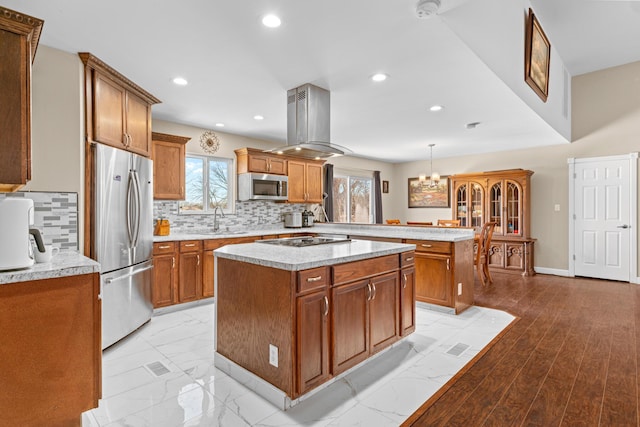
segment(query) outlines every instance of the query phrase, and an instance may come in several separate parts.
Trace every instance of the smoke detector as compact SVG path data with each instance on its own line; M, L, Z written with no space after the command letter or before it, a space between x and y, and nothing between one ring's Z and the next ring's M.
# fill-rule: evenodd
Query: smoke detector
M436 14L440 6L440 0L419 0L416 6L416 13L417 17L422 19L431 17L432 15Z

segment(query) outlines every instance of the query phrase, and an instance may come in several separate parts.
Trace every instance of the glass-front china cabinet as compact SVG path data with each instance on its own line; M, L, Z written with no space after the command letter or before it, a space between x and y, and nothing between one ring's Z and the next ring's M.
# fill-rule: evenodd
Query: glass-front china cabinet
M450 176L454 202L453 207L453 219L459 219L461 226L474 227L477 232L484 223L490 221L496 223L490 249L490 267L505 271L518 272L524 275L533 275L534 240L530 235L530 178L533 172L529 170L514 169L508 170L461 174Z

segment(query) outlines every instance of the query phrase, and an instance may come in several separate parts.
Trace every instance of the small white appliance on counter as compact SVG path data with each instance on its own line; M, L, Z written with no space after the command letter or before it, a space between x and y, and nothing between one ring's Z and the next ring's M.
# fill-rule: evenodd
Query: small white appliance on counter
M32 266L34 262L29 230L34 221L34 207L33 200L24 198L9 197L0 200L0 270L7 270L25 268Z
M287 228L301 228L302 226L302 213L298 212L289 212L284 214L284 226Z

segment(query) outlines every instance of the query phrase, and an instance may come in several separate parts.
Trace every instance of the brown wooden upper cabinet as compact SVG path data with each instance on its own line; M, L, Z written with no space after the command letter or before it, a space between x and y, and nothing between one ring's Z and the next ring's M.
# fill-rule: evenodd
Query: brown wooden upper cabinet
M152 135L152 154L154 174L154 199L169 200L185 200L185 145L191 138L185 137L153 132Z
M151 157L151 105L161 102L159 100L96 57L89 53L78 53L85 66L86 115L87 142L99 142L139 154L147 157Z
M288 174L289 194L288 201L295 203L322 203L323 199L322 170L323 161L318 161L297 159L288 161Z
M287 175L287 159L281 156L264 153L262 150L249 148L236 149L237 163L238 173L245 173L249 172L258 173L266 173L280 175Z
M0 6L0 92L1 96L0 107L0 145L3 153L0 157L0 192L16 191L26 184L31 178L31 68L35 55L44 21Z

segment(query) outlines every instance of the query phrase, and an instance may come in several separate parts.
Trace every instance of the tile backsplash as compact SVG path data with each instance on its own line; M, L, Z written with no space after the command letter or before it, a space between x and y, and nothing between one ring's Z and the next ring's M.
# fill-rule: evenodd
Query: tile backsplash
M316 221L320 221L322 209L318 204L300 204L278 203L271 201L249 201L243 202L237 201L236 206L236 212L232 214L218 215L218 222L221 230L262 229L276 228L283 226L283 214L287 212L301 212L305 210L310 210L314 212ZM178 201L154 201L154 221L160 218L169 220L172 232L198 231L211 231L214 226L214 214L179 214Z
M64 250L68 249L78 250L78 193L52 192L16 192L14 193L0 193L0 198L11 197L18 197L32 199L34 203L34 223L33 227L39 229L45 244L50 244Z

